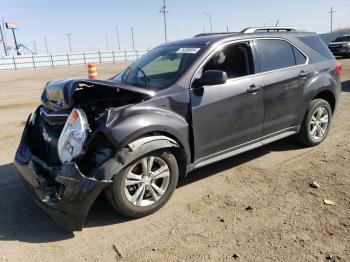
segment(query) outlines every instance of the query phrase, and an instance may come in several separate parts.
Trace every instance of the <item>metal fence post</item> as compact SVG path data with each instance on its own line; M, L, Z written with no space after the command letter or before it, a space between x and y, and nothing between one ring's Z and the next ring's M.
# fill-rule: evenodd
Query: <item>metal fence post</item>
M125 49L125 59L126 63L128 60L127 55L127 51Z
M113 62L115 65L115 53L116 52L112 51Z
M69 53L67 53L67 58L68 64L70 67L70 64Z
M99 63L102 63L101 54L100 50L99 52L98 50L99 59Z
M36 68L35 64L34 55L32 55L33 68Z
M51 61L52 67L53 69L54 67L54 63L52 54L50 54Z
M12 56L14 65L14 69L17 70L17 68L15 58L16 57Z

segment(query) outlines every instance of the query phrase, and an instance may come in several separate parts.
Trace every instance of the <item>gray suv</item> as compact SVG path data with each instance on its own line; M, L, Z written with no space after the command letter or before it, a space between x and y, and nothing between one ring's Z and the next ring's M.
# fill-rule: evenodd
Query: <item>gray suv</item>
M25 186L37 202L52 218L59 225L70 230L81 230L88 211L98 195L104 190L109 201L120 214L133 218L145 216L157 211L169 200L177 185L178 178L193 170L289 136L293 135L306 146L316 146L326 138L340 96L341 84L340 80L341 68L328 48L316 34L291 30L264 30L260 29L238 33L202 35L188 39L164 44L152 50L114 77L107 80L70 79L50 82L45 86L41 98L42 102L35 112L29 116L15 158L15 165L23 180Z

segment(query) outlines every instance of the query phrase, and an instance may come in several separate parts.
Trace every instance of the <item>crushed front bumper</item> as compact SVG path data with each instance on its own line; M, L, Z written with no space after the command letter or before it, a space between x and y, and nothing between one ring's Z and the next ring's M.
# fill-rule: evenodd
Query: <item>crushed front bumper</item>
M46 163L32 154L28 143L30 128L30 124L27 123L24 130L21 141L16 153L15 160L15 165L16 169L21 176L25 187L30 194L42 209L61 227L70 231L81 230L88 212L93 203L102 190L106 188L112 181L100 181L83 175L79 170L75 162L63 164L58 170L47 166Z

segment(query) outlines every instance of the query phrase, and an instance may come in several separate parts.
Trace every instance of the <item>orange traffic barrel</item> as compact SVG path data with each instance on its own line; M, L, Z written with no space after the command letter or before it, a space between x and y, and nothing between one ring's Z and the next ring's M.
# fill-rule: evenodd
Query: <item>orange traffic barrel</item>
M97 79L97 73L96 64L92 63L89 63L88 66L88 78L91 79Z

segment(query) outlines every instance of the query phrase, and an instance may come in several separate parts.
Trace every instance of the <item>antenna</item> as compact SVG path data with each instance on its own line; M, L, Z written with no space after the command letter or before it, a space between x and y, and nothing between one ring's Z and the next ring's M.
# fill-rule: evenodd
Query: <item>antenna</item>
M167 1L163 0L163 6L161 6L161 10L159 12L163 14L164 30L165 42L167 42L167 29L166 18L166 14L170 11L166 10L167 6L166 7L166 2Z

